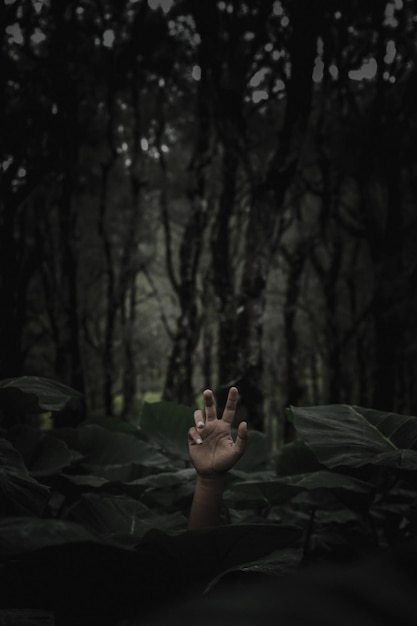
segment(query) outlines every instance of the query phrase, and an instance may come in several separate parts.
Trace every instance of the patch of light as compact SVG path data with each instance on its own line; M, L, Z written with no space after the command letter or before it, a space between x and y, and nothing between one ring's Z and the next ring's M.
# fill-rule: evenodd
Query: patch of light
M36 44L38 44L45 40L46 38L45 34L39 29L37 27L34 31L34 32L31 37L31 41Z
M363 63L362 67L356 70L351 70L348 74L349 78L353 80L370 80L374 78L377 72L377 63L375 59L371 58Z
M149 145L149 144L146 138L141 138L140 143L141 147L143 151L148 151Z
M40 0L36 1L34 1L33 4L34 9L37 15L39 15L43 7L43 2Z
M386 54L384 58L384 62L387 64L391 64L395 58L396 54L396 48L395 41L391 40L390 39L387 43L386 50Z
M161 151L165 153L168 153L169 152L169 148L166 144L162 144L161 147Z
M264 49L267 52L272 52L273 48L273 44L269 42L270 43L265 44Z
M173 4L173 0L148 0L148 6L153 10L160 8L166 13L170 10Z
M252 95L252 102L256 104L264 100L266 100L268 99L268 95L266 91L264 90L256 90Z
M199 81L201 78L201 67L197 65L194 65L192 69L191 75L194 80Z
M289 25L290 21L288 16L283 16L281 19L281 26L285 28Z
M148 153L151 158L156 160L159 159L159 153L156 147L154 147L154 146L150 148Z
M103 46L110 48L112 48L115 40L115 34L113 30L112 29L108 29L103 32L102 40Z
M255 88L259 86L263 81L267 73L267 68L262 68L255 73L250 80L249 84L250 86Z
M24 167L20 167L17 172L17 176L20 178L24 178L26 176L27 172L25 168Z
M278 93L284 91L285 89L285 83L280 79L278 79L275 83L273 90L274 93Z
M9 156L8 158L3 161L1 165L4 172L11 166L14 160L12 156Z
M11 44L12 43L18 44L20 45L24 43L24 38L22 32L18 23L16 23L6 27L5 31L7 35L9 35Z
M282 16L284 13L282 5L280 1L276 1L273 5L273 14L277 16Z
M124 163L126 167L130 167L132 163L132 160L128 157L126 157Z
M390 27L394 28L398 25L398 21L395 16L395 10L402 7L402 1L401 3L401 7L397 6L398 3L394 2L392 2L387 4L385 8L384 25L390 26Z
M337 80L339 75L339 71L337 66L333 64L329 66L329 70L328 70L331 77L332 78L335 80Z
M317 57L315 61L315 64L313 69L312 76L314 82L318 83L322 82L323 78L324 70L324 64L321 58Z

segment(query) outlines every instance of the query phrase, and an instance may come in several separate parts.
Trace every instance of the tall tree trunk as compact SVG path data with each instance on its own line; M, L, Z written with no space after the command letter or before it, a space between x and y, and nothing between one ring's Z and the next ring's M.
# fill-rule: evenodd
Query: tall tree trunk
M74 10L62 11L62 7L56 0L50 4L56 29L50 39L50 52L57 111L57 122L58 140L56 144L58 152L59 166L62 172L62 180L60 193L56 207L59 228L58 232L59 242L61 284L59 287L61 328L60 341L56 348L56 375L64 382L84 393L84 377L80 346L78 275L76 243L77 218L73 203L73 197L77 182L79 147L79 102L77 88L71 74L72 42Z
M195 142L193 155L189 167L189 180L188 197L190 208L190 213L183 232L179 255L180 259L178 280L174 275L172 260L170 256L171 248L169 218L165 206L164 220L166 240L166 250L168 271L178 298L180 312L176 324L176 330L167 369L163 394L164 399L193 405L195 400L193 384L194 364L194 353L199 340L201 326L197 280L200 272L200 262L204 238L209 218L209 204L207 196L207 188L208 170L211 164L212 113L210 108L211 96L209 62L211 50L211 42L203 37L199 49L199 65L201 69L201 77L197 89L197 106ZM201 11L209 23L213 16L210 3L202 3L196 6L197 15Z
M263 330L263 315L266 297L266 288L273 251L276 247L284 198L294 178L301 152L312 102L312 72L316 55L316 45L321 21L322 3L312 3L306 0L289 5L290 19L292 30L290 43L291 65L291 76L288 86L285 118L282 131L277 141L277 148L270 162L265 180L256 186L253 193L246 238L245 260L240 291L239 312L237 323L239 338L239 366L247 383L242 401L250 411L251 421L256 428L262 429L264 409L263 402L263 357L262 352Z
M308 250L301 243L293 253L289 253L285 248L281 247L281 252L283 252L286 259L288 268L284 307L284 323L285 351L285 379L284 383L285 393L285 397L283 409L290 405L297 405L304 394L304 389L300 382L303 378L303 374L298 365L299 360L298 345L298 334L296 326L296 318L297 308L299 304L300 286L300 281L305 263L308 255ZM291 441L294 437L294 427L287 419L284 423L283 434L284 443Z

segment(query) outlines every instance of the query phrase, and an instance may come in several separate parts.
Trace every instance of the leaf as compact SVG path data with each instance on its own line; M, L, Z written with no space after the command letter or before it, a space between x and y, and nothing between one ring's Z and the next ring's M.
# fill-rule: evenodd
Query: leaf
M186 468L172 472L161 473L133 481L123 487L129 492L136 487L145 488L142 499L148 506L162 508L168 511L171 509L178 509L185 500L191 503L192 496L195 488L195 470L192 468Z
M73 458L65 442L28 425L18 424L11 427L7 433L7 438L20 453L31 475L37 478L51 476L57 474L72 463Z
M161 507L167 509L178 504L185 499L191 499L194 489L194 483L195 473L194 469L185 469L174 472L158 473L142 478L128 481L111 480L105 477L93 474L83 475L73 475L61 474L62 487L66 492L65 485L69 483L79 492L95 492L104 491L109 494L119 495L124 494L136 499L142 498L149 505Z
M315 455L302 439L297 439L289 443L284 444L276 454L276 472L278 476L287 476L302 473L307 473L319 470L323 467L318 461Z
M127 421L114 417L110 417L99 415L91 415L82 425L95 424L105 429L112 431L121 432L132 435L140 439L144 440L144 435L139 427Z
M150 610L195 597L196 592L203 592L209 581L222 572L240 563L250 562L299 541L301 530L280 525L242 525L180 532L168 533L158 530L152 530L139 540L134 549L97 540L86 530L74 523L60 522L57 528L55 520L40 520L35 529L28 524L26 529L31 541L22 546L20 540L24 538L20 529L13 528L13 520L9 526L5 545L17 548L20 556L7 559L0 569L0 582L3 597L7 598L8 606L45 606L54 612L58 624L118 624L125 620L130 623L133 616L143 621ZM31 551L21 554L22 547Z
M48 519L40 519L32 517L9 517L4 519L0 520L0 555L17 555L55 545L84 541L97 541L97 538L80 525L68 521Z
M265 434L255 430L249 431L247 446L245 453L234 467L235 469L249 472L259 470L266 466L270 458L267 443L267 439ZM233 428L232 435L234 440L236 440L236 430Z
M13 515L41 515L45 508L49 495L49 489L31 477L20 455L13 447L10 442L4 439L0 439L0 489L1 511L2 516Z
M6 379L0 381L0 407L5 414L40 413L47 411L60 411L66 408L77 408L82 397L81 393L57 381L42 377L30 376L21 377Z
M306 473L283 477L274 480L264 481L247 481L235 483L225 493L224 499L231 505L241 508L250 508L264 506L272 506L284 503L304 491L327 491L337 494L344 491L368 496L373 493L373 486L363 481L345 475L327 471L318 471L316 472Z
M370 494L373 490L373 486L361 480L348 476L334 472L330 472L325 470L320 470L315 472L298 474L280 478L280 482L308 491L318 489L344 490L361 494Z
M175 459L179 459L183 461L189 461L188 444L188 430L194 425L193 414L193 410L189 407L179 404L167 402L161 402L149 403L145 402L143 408L140 420L140 428L146 435L148 440L160 446L165 453Z
M231 578L233 581L233 574L240 573L260 574L271 576L281 576L297 569L302 559L303 552L301 546L289 547L274 551L267 555L256 560L247 563L239 564L230 568L213 579L206 588L205 592L211 591L221 580Z
M84 456L85 462L94 465L111 465L135 463L150 467L169 467L169 460L147 441L143 441L129 434L121 433L108 430L96 425L84 425L77 428L60 428L53 432L54 436L65 441L68 447L75 450Z
M196 581L201 580L206 585L209 581L239 564L248 563L253 561L282 548L296 545L302 536L302 529L295 526L280 524L259 524L236 524L210 528L204 528L171 535L167 535L157 531L153 531L144 537L138 547L159 549L162 547L176 558L178 565L178 576L182 571L184 576Z
M319 461L330 468L341 466L360 467L368 464L408 470L417 470L417 418L355 406L343 405L325 405L309 407L291 407L294 423L298 433L314 453Z
M80 501L71 508L67 518L80 524L92 532L106 538L117 539L129 534L132 538L131 545L137 544L138 540L152 529L158 529L168 532L174 530L182 530L186 528L187 520L181 513L177 512L170 514L165 513L161 514L156 513L137 500L122 495L92 494L83 494Z

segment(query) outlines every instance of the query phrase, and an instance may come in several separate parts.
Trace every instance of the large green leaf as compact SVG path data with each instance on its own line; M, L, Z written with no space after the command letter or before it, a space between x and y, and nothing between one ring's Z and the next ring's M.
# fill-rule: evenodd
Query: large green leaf
M5 379L0 381L0 408L7 414L40 413L48 411L60 411L66 408L77 408L82 397L81 393L57 381L42 377L32 376L24 376L15 378Z
M276 464L276 472L278 476L287 476L295 474L306 473L316 471L323 468L312 451L303 440L298 438L291 442L283 445L278 451L275 456Z
M235 469L250 472L259 470L267 466L270 459L268 448L267 439L265 434L255 430L251 430L248 435L247 447L244 454L235 466ZM233 429L232 434L233 438L236 439L236 430Z
M4 439L0 439L0 496L1 506L0 511L2 516L11 515L41 515L45 508L49 495L49 489L31 477L23 462L21 455L14 449L10 442Z
M97 541L97 537L82 526L69 521L49 519L40 519L32 517L8 517L0 521L0 556L15 555L37 550L50 546L75 542L93 541Z
M117 417L111 417L100 414L93 414L88 416L88 418L80 425L95 424L111 431L114 431L132 435L140 439L144 439L144 435L139 427L129 422Z
M22 424L16 424L7 433L7 438L22 456L25 464L32 476L40 478L50 476L59 473L62 469L71 465L73 458L65 442L35 428Z
M239 564L230 568L216 577L210 582L205 591L207 592L211 590L221 581L227 579L228 581L233 580L235 574L247 573L250 574L258 574L270 576L282 576L297 569L301 561L303 555L303 551L301 546L282 548L251 562ZM238 579L242 582L242 577Z
M314 453L320 462L330 468L341 466L356 467L370 464L408 470L417 470L417 418L355 406L343 405L325 405L309 407L291 407L293 421L298 433Z
M193 410L187 406L166 402L161 402L149 403L145 402L142 411L140 422L141 429L146 435L149 441L153 442L160 446L164 452L173 458L185 461L189 461L188 446L188 430L194 425L193 414Z
M174 507L184 500L190 500L194 490L195 470L188 468L171 472L163 472L154 474L141 478L129 481L112 480L100 475L91 474L73 475L61 474L61 484L64 491L68 484L72 486L71 493L100 492L105 492L109 494L124 494L136 499L141 498L147 505L167 509Z
M159 530L153 530L140 539L134 549L112 545L108 542L90 540L88 531L77 526L73 531L61 522L58 528L48 520L40 520L37 533L28 523L25 528L32 538L31 545L19 544L22 537L21 529L14 528L12 520L9 526L6 547L12 545L19 550L19 556L7 559L0 569L0 584L7 606L47 607L55 613L56 622L60 624L107 624L132 623L134 617L145 623L153 618L148 611L194 597L203 591L214 577L238 564L251 562L299 540L302 531L282 525L244 525L205 529L198 531L168 534Z
M181 571L192 580L204 580L204 587L211 580L220 574L240 564L252 562L280 549L297 545L302 535L302 529L293 525L277 524L270 523L266 524L234 524L217 527L205 528L169 535L156 531L152 531L142 539L139 547L164 547L166 551L175 556L178 563L178 575Z
M232 484L225 494L225 501L230 505L242 508L247 508L263 506L272 506L286 502L301 492L326 491L337 496L342 492L352 493L369 496L373 493L373 486L355 478L334 472L320 470L316 472L306 473L283 477L274 480L264 481L245 481Z
M151 467L155 466L166 468L170 465L169 460L147 441L143 441L129 434L111 431L96 425L85 425L77 428L61 428L53 431L53 435L65 441L69 448L75 450L84 456L86 463L93 465L124 465L135 462L141 465Z
M103 494L84 494L78 502L68 511L68 519L76 522L104 538L110 538L114 540L131 536L131 544L137 543L139 539L152 529L158 529L168 532L175 530L185 530L187 523L186 518L179 512L158 514L139 501L126 496Z

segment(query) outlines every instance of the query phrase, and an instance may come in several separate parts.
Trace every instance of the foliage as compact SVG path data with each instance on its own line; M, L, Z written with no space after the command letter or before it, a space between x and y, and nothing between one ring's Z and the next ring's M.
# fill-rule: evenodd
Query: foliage
M59 624L90 623L92 613L96 623L118 624L127 619L146 619L156 607L212 592L235 579L272 579L320 561L349 561L360 555L381 550L415 535L416 474L415 469L417 418L346 405L291 407L288 412L299 436L273 455L268 453L264 434L251 430L247 453L227 477L223 527L187 531L187 518L194 487L194 469L189 465L186 453L186 433L193 421L190 408L164 402L145 405L138 427L120 428L122 422L110 419L44 431L21 422L1 430L0 446L2 507L0 519L0 577L3 593L2 607L38 608L53 611ZM16 416L18 406L42 411L53 388L53 407L63 407L78 394L49 380L27 377L14 380L16 407L7 408Z

